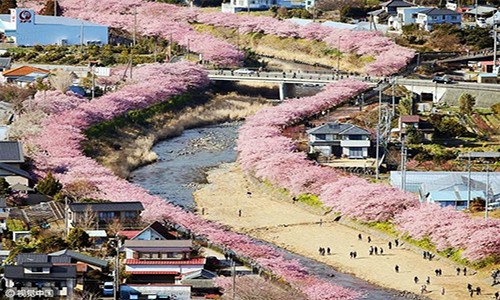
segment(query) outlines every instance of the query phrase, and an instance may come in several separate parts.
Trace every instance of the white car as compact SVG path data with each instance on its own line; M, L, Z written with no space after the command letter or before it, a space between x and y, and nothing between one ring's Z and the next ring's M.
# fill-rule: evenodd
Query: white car
M256 72L247 68L241 68L236 70L235 69L234 74L246 75L255 73Z
M481 17L480 17L476 19L476 25L481 28L486 28L487 26L487 24L485 18Z

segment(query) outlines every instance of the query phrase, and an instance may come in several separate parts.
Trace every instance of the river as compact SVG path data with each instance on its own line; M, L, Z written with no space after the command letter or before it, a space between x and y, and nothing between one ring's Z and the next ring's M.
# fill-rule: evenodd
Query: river
M158 155L158 162L144 166L132 172L130 177L132 182L148 190L153 194L191 211L196 207L192 194L199 183L205 183L205 170L215 167L225 162L234 162L236 158L236 146L237 130L241 124L237 122L186 130L180 136L157 143L153 149ZM393 299L415 299L413 295L405 296L401 292L385 289L349 275L338 272L326 265L286 251L286 257L298 259L315 274L338 285L356 290L365 295L366 299L380 300Z

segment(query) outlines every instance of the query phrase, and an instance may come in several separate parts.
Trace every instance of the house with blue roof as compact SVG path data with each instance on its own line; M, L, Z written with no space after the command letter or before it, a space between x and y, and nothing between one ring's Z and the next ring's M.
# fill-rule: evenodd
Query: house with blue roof
M411 192L418 194L420 201L430 203L436 203L442 206L452 206L459 210L467 208L467 202L479 198L486 199L489 195L489 202L495 202L500 201L500 172L470 172L470 199L469 196L469 172L452 172L438 171L434 172L408 171L404 174L405 190ZM390 171L390 182L392 186L402 188L402 181L403 177L400 171Z
M454 25L461 28L461 21L462 16L459 12L448 9L434 8L429 9L418 12L416 22L421 29L428 31L432 31L434 26L442 24L449 24Z

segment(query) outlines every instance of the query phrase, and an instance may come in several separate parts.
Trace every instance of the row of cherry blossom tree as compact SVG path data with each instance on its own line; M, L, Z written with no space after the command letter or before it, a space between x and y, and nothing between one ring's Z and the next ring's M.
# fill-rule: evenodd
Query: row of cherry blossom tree
M173 40L194 52L202 54L203 58L221 66L239 65L243 57L243 53L230 44L212 36L208 33L197 32L190 24L195 23L202 23L224 27L237 28L240 33L260 32L279 36L324 41L331 47L346 53L354 53L361 56L367 56L373 60L366 64L364 71L369 74L378 75L386 75L393 74L406 65L414 55L414 51L397 45L390 39L374 31L355 31L328 27L315 22L302 26L289 21L276 19L271 17L230 14L218 12L206 12L196 8L189 8L155 2L131 0L113 1L85 0L83 5L81 0L60 0L59 4L64 8L64 15L83 19L117 28L121 28L131 32L135 30L141 35L154 36L169 40ZM29 0L24 3L36 9L41 9L43 0Z
M283 128L298 123L311 116L341 103L350 96L356 94L367 87L364 83L352 80L346 80L326 87L324 91L312 97L289 100L280 106L264 109L248 119L240 130L238 141L239 162L244 169L262 180L266 180L276 186L285 188L293 195L308 193L318 195L325 206L331 207L345 216L365 222L394 222L399 230L415 239L429 238L440 252L450 248L465 250L462 257L475 261L491 257L500 256L500 221L472 218L451 208L442 208L435 204L422 206L414 195L386 185L370 183L365 179L347 175L329 168L321 167L307 159L305 153L297 151L294 140L282 135Z
M200 66L184 62L173 64L154 64L141 67L136 70L134 80L126 83L118 90L91 101L69 94L62 94L57 91L38 92L32 102L30 111L20 118L17 128L18 133L24 132L23 139L40 174L50 171L65 185L84 180L96 188L93 197L115 201L140 201L144 204L145 210L142 215L143 221L164 220L178 224L186 229L215 243L234 250L240 255L247 257L280 278L284 279L310 299L316 300L339 299L355 299L359 297L358 293L335 285L308 273L307 268L296 260L284 258L284 254L270 246L263 245L245 236L228 231L219 225L205 220L194 214L172 205L160 198L151 195L145 190L117 177L110 171L82 153L81 142L86 138L84 134L85 129L94 124L111 119L133 109L140 109L187 91L192 88L202 88L208 84L207 74ZM38 118L32 119L35 114Z

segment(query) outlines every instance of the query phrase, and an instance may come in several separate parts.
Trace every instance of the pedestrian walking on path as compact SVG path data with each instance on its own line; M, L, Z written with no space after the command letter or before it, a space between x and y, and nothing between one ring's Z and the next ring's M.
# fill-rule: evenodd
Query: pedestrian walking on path
M416 276L415 275L414 280L415 284L418 284L419 280L420 279Z
M395 265L395 268L394 268L397 274L398 272L399 274L399 266L397 265Z
M445 295L445 289L443 286L441 289L441 295Z
M238 216L241 217L242 213L241 209L239 209L238 212Z
M362 240L362 235L360 234L358 234L358 240Z
M369 235L367 239L368 243L371 243L371 238Z
M456 270L456 275L459 276L461 272L461 268L459 267L457 267Z
M388 248L391 249L392 249L392 243L390 240L388 243Z
M466 276L467 276L467 269L465 266L463 269L463 275Z

